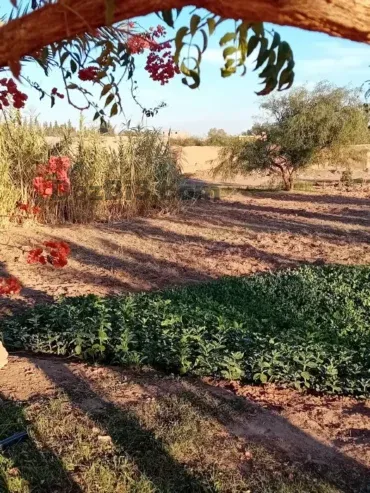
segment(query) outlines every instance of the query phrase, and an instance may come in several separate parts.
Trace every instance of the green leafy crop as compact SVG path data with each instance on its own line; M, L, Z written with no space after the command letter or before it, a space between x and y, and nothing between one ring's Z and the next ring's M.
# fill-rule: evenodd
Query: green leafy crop
M314 267L307 266L298 269L241 278L227 278L196 286L174 289L161 292L102 298L92 295L64 299L55 304L38 306L21 315L3 320L2 326L5 343L10 349L21 348L32 351L62 355L73 355L86 360L128 365L151 365L165 371L183 374L205 375L256 383L277 382L303 389L368 397L370 393L370 267L356 267L336 266Z

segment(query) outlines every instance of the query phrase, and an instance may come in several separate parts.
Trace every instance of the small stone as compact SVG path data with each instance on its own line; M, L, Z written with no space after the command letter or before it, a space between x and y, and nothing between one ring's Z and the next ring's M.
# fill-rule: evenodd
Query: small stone
M251 461L253 457L251 452L249 451L245 451L244 455L245 459L245 460L250 461Z
M6 365L8 361L8 354L1 341L0 344L0 369L1 369L6 366Z
M97 437L99 441L106 443L110 443L112 442L112 438L108 435L100 435Z

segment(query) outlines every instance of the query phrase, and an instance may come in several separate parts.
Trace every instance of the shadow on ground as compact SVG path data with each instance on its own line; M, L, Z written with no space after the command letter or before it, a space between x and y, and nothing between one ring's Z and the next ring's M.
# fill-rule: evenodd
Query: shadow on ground
M102 369L80 365L84 370L79 370L78 364L70 364L58 359L29 357L28 361L43 372L56 389L68 397L74 407L89 417L113 442L115 449L123 456L134 463L141 476L148 478L156 491L163 493L230 491L226 489L219 490L217 485L209 475L203 476L194 463L181 463L173 457L166 441L166 432L160 438L155 430L144 425L132 406L130 386L140 390L141 395L134 396L134 400L155 401L159 406L170 396L178 398L178 402L185 402L206 420L216 420L228 434L241 440L249 449L258 446L280 463L283 469L289 461L301 473L306 472L313 481L320 479L340 492L365 492L370 480L370 472L368 468L328 444L322 443L290 423L276 412L263 408L252 400L236 396L227 390L196 380L183 379L179 380L169 378L155 372L125 372L117 368ZM177 427L181 426L176 408L165 412L162 425L168 427L168 433L176 433ZM26 454L15 455L14 461L22 476L28 477ZM41 446L42 459L40 463L46 465L45 460L55 467L60 467L58 460L49 450L45 455ZM65 472L64 480L68 488L59 491L85 491L82 486L75 485ZM264 474L267 484L274 485L275 478L267 468ZM25 426L24 420L20 419L18 425ZM242 473L251 475L251 470L247 469ZM255 491L265 491L261 485ZM45 399L42 394L33 398ZM42 488L34 491L50 491ZM96 376L87 379L87 374ZM300 491L308 491L302 486ZM195 454L193 449L188 454ZM200 433L199 440L203 441Z

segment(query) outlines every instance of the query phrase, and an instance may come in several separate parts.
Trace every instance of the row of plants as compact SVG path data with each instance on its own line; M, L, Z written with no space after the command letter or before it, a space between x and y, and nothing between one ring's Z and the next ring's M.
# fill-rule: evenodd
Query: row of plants
M182 287L161 292L135 294L119 297L100 297L92 295L66 298L54 304L36 306L25 313L2 320L3 338L8 349L22 349L59 355L72 355L86 360L125 365L149 365L174 373L212 376L257 383L276 382L301 388L331 393L370 396L370 267L329 266L319 267L306 266L298 269L243 278L228 278L192 287Z
M105 220L135 214L143 214L152 209L170 209L177 205L179 181L181 176L179 157L159 131L136 130L128 139L119 139L116 148L108 148L99 132L85 127L82 122L77 137L67 130L61 140L53 146L48 145L44 130L40 127L25 125L17 112L9 112L6 121L0 123L0 216L18 221L33 216L28 210L21 214L13 214L19 203L28 205L31 212L36 208L38 219L44 222L55 223L68 221L84 223L94 220ZM67 157L71 164L63 186L59 179L56 187L51 181L50 172L47 178L40 176L40 164L48 162L51 156L60 156ZM39 177L39 187L35 190L35 177ZM58 193L47 194L53 188L57 189Z

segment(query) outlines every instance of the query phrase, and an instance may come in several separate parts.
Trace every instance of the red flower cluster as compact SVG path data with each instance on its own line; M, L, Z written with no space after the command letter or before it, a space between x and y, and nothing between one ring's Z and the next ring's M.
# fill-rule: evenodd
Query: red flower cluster
M150 47L150 41L148 38L148 36L139 34L135 34L130 37L127 42L127 46L131 54L141 54L145 51L144 50Z
M69 157L59 157L51 156L47 165L40 166L38 170L39 174L33 181L34 188L38 194L45 198L50 197L53 193L53 183L57 182L57 192L60 194L67 194L70 190L70 180L68 176L68 170L71 164Z
M52 181L48 180L41 176L37 176L39 177L34 178L33 183L34 188L37 193L44 198L50 197L52 195L53 191L53 185Z
M37 206L32 206L29 204L18 203L17 206L19 209L20 210L25 212L28 214L33 215L37 215L41 212L41 208Z
M45 241L42 247L37 248L30 251L27 258L27 263L32 264L39 263L43 265L47 263L52 265L57 268L61 268L68 264L68 256L70 253L70 248L68 244L62 241L61 242L53 241Z
M167 84L175 75L181 73L177 65L174 61L171 51L165 51L163 54L159 53L163 50L168 50L172 45L168 42L160 44L156 46L151 47L151 52L148 56L147 61L145 68L148 72L150 74L150 78L155 81L159 81L163 85Z
M0 278L0 295L4 295L15 294L19 293L21 289L21 285L17 279L13 277L8 277L10 278Z
M152 37L155 38L163 37L166 35L166 31L164 27L165 26L158 25L157 28L150 28L151 34L152 32Z
M79 79L83 81L92 81L96 80L98 72L99 72L98 68L91 66L79 70L78 75Z
M153 81L159 81L163 85L167 84L175 75L180 73L180 71L174 60L170 50L171 46L170 42L158 43L157 39L166 35L166 31L164 27L159 25L155 28L150 28L149 32L144 34L137 34L133 35L128 39L127 44L129 51L133 54L142 54L146 48L150 50L145 67Z
M2 87L6 88L0 91L0 109L3 109L3 107L8 107L10 104L10 98L12 98L12 103L14 108L19 109L23 108L25 106L25 102L28 98L28 96L20 91L18 89L13 79L2 78L4 79L0 79L0 86L4 86Z
M58 92L58 89L55 87L54 87L51 92L52 95L55 96L59 97L60 99L64 99L64 95Z

